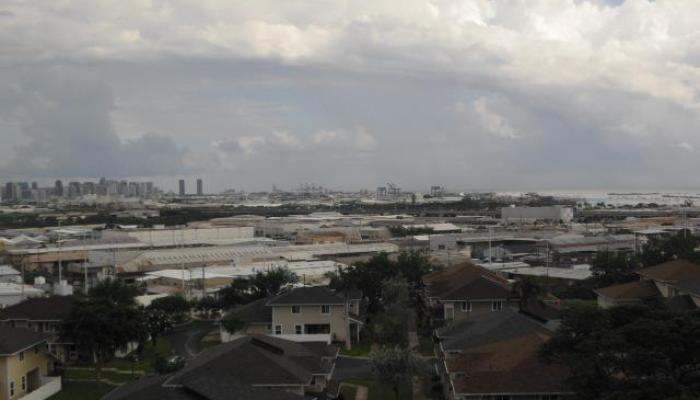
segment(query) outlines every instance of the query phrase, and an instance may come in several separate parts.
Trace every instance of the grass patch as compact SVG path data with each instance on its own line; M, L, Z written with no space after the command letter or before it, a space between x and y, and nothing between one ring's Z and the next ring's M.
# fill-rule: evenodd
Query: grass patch
M68 382L64 381L62 384L62 390L58 393L50 397L49 400L99 400L116 387L102 383L88 382Z
M349 383L368 387L368 400L395 400L396 398L394 392L390 386L373 380L369 380L352 379L347 381ZM411 400L413 397L412 383L408 382L399 388L399 399L404 400Z
M353 344L351 349L349 349L342 347L340 351L340 355L349 356L368 356L371 350L371 343L361 342L359 343Z
M576 308L580 307L591 308L597 308L598 304L597 299L562 299L561 304L563 308L569 308L573 307Z
M431 357L435 355L434 350L435 345L432 337L420 337L419 340L418 352L422 355Z
M173 350L170 341L161 337L162 338L157 338L155 347L150 341L145 345L142 354L132 353L138 355L138 360L133 365L134 370L141 371L146 371L151 370L157 356L161 356L165 357L171 354ZM118 369L126 371L131 371L132 367L132 362L129 356L122 358L115 358L104 364L105 367Z
M356 395L357 389L355 386L346 385L342 385L340 388L340 395L341 393L343 399L346 400L354 400Z
M217 330L214 330L203 337L199 344L201 352L202 351L215 346L221 344L220 335L218 328Z
M83 369L69 368L65 370L64 378L68 380L94 380L96 377L96 371L93 369ZM139 375L132 376L130 372L126 373L120 373L112 371L107 371L103 370L101 373L101 377L115 383L121 384L124 383L129 382L140 377Z

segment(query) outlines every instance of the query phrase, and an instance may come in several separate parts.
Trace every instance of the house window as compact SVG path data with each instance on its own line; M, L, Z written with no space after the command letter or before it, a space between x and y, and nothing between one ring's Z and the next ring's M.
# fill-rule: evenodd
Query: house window
M293 305L291 308L292 315L293 314L300 314L301 312L301 307L298 305Z
M280 325L275 325L275 335L281 335L282 333L282 326Z
M12 381L10 383L10 397L13 397L15 394L15 383L16 382Z
M267 331L268 333L272 333L272 326L273 325L269 324L267 326Z
M471 312L472 310L472 306L470 301L464 301L460 303L461 311L466 312Z
M303 326L301 325L295 325L295 334L300 335L303 333Z
M330 305L322 305L321 308L321 314L330 314Z
M21 389L22 391L26 391L26 376L22 376L21 379Z
M19 355L19 361L23 361L24 359L24 352L20 352Z
M501 301L493 301L492 304L492 311L498 311L502 310L503 306L503 302Z

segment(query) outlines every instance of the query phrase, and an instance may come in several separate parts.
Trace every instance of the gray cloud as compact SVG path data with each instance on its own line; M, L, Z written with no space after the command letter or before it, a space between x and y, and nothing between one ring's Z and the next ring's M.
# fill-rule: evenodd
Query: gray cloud
M273 183L286 188L310 180L333 187L371 187L389 180L417 190L438 183L457 189L485 189L693 187L698 164L695 152L700 149L699 46L695 38L700 4L690 2L602 1L540 2L501 0L469 1L390 1L356 2L340 8L332 2L294 2L258 1L252 4L211 0L200 2L114 2L96 7L89 1L66 1L52 7L20 2L4 7L16 16L0 21L9 28L0 40L0 124L6 145L0 148L0 175L156 175L203 174L209 187L266 188Z
M171 138L162 134L150 133L130 139L122 139L115 132L112 125L111 114L114 108L114 97L110 87L89 71L62 66L54 68L33 68L20 73L7 70L2 82L9 94L3 101L7 106L1 113L4 120L12 122L23 142L16 145L4 165L0 165L0 170L4 175L30 177L84 177L113 176L117 177L171 175L187 172L183 162L186 152Z

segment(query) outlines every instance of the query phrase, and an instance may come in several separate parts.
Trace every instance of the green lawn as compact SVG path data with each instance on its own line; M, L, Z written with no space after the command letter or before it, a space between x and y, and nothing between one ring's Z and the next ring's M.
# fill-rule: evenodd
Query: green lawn
M344 385L340 387L340 393L343 397L344 400L354 400L356 395L357 390L355 386Z
M146 344L141 355L138 355L139 359L138 361L134 363L134 369L140 371L146 371L151 369L153 363L158 355L166 357L172 353L172 345L166 338L157 338L155 348L151 342ZM105 364L105 367L114 368L127 371L131 371L132 366L132 362L128 356L124 358L116 358Z
M347 349L343 346L340 351L340 355L351 356L368 356L371 350L371 343L362 342L353 344L351 349Z
M49 400L98 400L115 388L116 387L101 383L97 384L93 382L68 382L64 381L62 384L62 390L58 393L48 399Z
M85 369L67 368L63 377L67 380L94 380L96 376L95 369ZM125 383L133 380L130 373L119 373L112 371L107 371L103 370L101 373L101 378L110 380L115 383ZM139 379L139 375L135 375L133 378Z
M351 379L346 382L349 383L368 387L368 400L395 400L395 395L390 386L371 380L367 380ZM399 400L410 400L413 398L412 385L408 383L399 388Z

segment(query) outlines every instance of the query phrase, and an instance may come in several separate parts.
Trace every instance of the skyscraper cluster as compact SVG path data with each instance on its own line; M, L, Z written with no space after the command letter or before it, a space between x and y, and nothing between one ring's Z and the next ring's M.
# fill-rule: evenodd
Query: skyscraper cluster
M17 203L29 201L38 202L46 201L50 198L76 198L87 195L151 198L160 192L151 181L139 182L101 178L98 182L86 181L70 181L65 184L62 180L56 180L53 187L39 187L38 182L6 182L1 194L3 202Z

